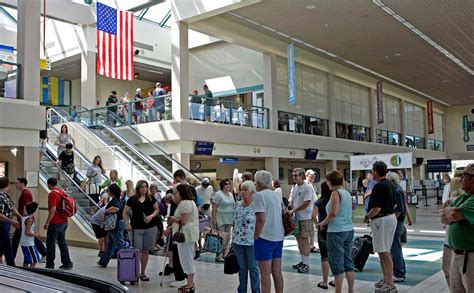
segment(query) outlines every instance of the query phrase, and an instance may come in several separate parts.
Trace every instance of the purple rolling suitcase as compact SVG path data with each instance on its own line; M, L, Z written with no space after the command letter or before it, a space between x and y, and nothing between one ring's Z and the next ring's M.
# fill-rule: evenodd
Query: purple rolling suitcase
M117 254L118 265L117 274L117 280L122 284L129 281L133 285L138 284L139 280L140 272L140 257L139 250L131 247L124 249L120 249Z

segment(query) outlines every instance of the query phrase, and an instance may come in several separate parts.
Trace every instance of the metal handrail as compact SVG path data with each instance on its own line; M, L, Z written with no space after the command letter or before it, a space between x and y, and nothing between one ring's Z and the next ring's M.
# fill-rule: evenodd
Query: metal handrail
M89 200L89 201L93 202L96 207L99 207L97 203L91 198L87 192L83 190L77 182L76 183L72 177L68 174L60 167L46 150L42 148L40 148L40 150L51 162L55 163L55 165L58 169L59 172L61 172L61 176L69 179L69 181L81 191Z
M150 145L161 153L164 157L173 162L179 166L193 176L197 181L201 182L201 178L193 173L187 168L171 156L163 149L151 141L149 139L134 128L129 125L123 121L123 119L113 113L108 112L107 115L110 115L115 119L119 121L125 126L126 126L136 134L143 139ZM91 109L93 110L89 110L89 112L93 112L97 109ZM123 136L117 133L119 132L115 132L119 135L117 136ZM104 115L99 113L100 116ZM167 173L169 171L165 169ZM173 182L173 179L169 180Z

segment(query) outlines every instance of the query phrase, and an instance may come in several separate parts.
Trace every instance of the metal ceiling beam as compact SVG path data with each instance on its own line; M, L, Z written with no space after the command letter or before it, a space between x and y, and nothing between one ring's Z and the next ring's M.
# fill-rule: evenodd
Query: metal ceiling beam
M148 8L161 3L166 2L166 0L149 0L149 2L136 6L132 8L128 9L128 11L135 12Z

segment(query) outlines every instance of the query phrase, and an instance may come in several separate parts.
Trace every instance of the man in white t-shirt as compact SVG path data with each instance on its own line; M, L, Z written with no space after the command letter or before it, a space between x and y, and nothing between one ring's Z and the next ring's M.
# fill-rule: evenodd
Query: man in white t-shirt
M211 215L210 211L210 207L212 196L213 198L214 192L213 188L210 184L210 179L206 177L204 177L201 182L201 185L197 186L196 189L197 194L200 198L200 202L199 211L201 211L205 214L209 216Z
M315 182L316 177L316 173L311 169L309 169L305 171L306 178L305 182L309 184L313 190L313 201L316 201L318 198L317 189L317 185ZM310 252L313 253L319 253L319 249L316 248L314 244L314 240L315 230L313 225L313 230L311 234L310 235L309 244L310 242Z
M292 189L291 200L291 204L292 208L289 212L295 215L298 221L299 228L299 232L297 236L298 248L300 252L302 261L299 263L293 266L293 268L298 270L299 273L305 273L309 272L309 262L310 246L309 239L314 230L312 220L312 214L314 190L309 184L305 182L305 170L302 168L297 168L292 171L293 180L295 184Z

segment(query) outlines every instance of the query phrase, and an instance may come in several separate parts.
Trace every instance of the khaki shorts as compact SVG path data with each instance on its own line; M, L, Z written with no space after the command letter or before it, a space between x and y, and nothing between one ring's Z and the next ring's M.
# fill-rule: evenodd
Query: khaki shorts
M311 219L307 220L301 220L298 222L299 226L299 231L298 238L309 238L310 236L314 231L314 227L313 223Z

